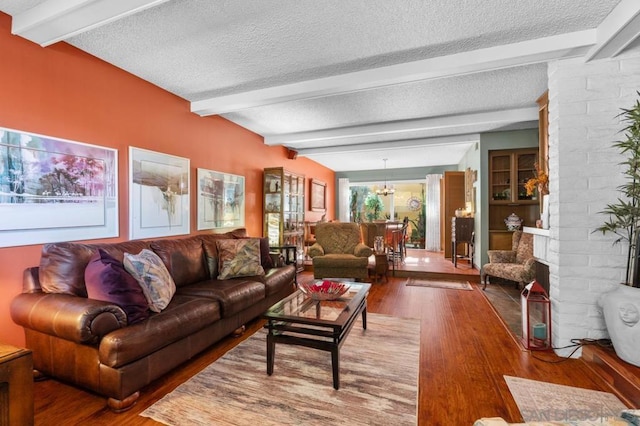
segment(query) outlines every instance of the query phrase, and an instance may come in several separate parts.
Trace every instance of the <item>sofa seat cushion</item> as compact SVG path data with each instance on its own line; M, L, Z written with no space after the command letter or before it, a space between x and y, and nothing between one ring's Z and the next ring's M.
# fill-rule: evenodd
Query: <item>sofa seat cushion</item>
M268 270L264 278L264 283L267 297L280 292L287 287L292 285L295 280L296 271L294 265L285 265L285 266Z
M313 258L314 267L333 268L339 267L342 268L355 268L362 267L366 268L368 264L368 257L356 257L355 255L347 254L327 254L323 256Z
M218 301L221 306L221 313L223 318L229 317L265 299L266 295L265 285L261 282L248 277L225 280L210 280L181 287L178 289L178 293L184 295L213 299Z
M116 330L103 337L99 345L99 352L100 362L112 368L116 368L144 357L165 346L189 336L220 319L220 304L214 300L176 294L166 309L158 313L151 313L149 318L143 322Z

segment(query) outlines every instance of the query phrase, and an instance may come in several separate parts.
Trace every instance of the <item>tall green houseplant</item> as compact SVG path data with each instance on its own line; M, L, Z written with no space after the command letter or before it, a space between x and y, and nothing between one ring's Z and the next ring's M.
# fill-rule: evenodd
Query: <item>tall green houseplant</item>
M626 166L624 174L627 181L616 189L623 195L613 204L608 204L601 213L609 215L609 220L595 230L605 233L609 232L617 235L614 245L623 241L628 243L628 253L626 271L626 284L630 284L636 287L640 287L640 272L637 261L638 235L640 228L640 100L637 100L634 106L630 109L623 109L619 116L626 125L623 130L625 139L616 142L612 145L619 149L622 155L626 155L627 159L619 164Z
M380 218L380 214L384 208L383 200L375 193L369 193L365 200L365 205L367 209L366 217L370 221L376 220Z

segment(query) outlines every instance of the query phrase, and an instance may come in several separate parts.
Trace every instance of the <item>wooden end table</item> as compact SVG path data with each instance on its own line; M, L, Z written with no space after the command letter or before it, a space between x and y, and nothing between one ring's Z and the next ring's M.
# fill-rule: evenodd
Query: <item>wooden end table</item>
M384 252L380 253L374 253L375 261L373 265L369 265L369 273L372 277L372 283L379 283L383 276L386 284L388 282L388 274L389 266L388 257L387 253Z
M19 425L34 425L33 377L33 370L32 353L30 350L18 348L0 343L0 426Z

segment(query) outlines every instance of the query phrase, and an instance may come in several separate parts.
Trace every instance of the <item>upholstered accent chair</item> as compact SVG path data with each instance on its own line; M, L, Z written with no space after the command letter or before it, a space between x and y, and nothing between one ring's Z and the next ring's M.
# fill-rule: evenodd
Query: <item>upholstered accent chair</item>
M375 241L375 237L380 236L384 238L386 237L386 223L382 222L360 222L360 227L362 234L363 243L369 247L374 248Z
M512 238L512 250L488 250L489 262L482 267L481 273L481 277L484 284L483 289L485 289L490 276L509 280L517 282L521 287L535 278L535 259L533 255L533 235L519 231L514 231Z
M315 232L316 243L309 247L308 254L313 260L314 278L351 278L365 281L368 277L368 259L373 253L372 249L362 242L361 232L358 224L349 222L326 222L317 224Z

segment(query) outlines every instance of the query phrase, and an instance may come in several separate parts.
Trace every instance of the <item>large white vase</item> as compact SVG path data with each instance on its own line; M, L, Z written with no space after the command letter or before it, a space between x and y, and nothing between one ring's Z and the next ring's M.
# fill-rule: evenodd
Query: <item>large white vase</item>
M613 290L603 294L599 299L598 303L602 310L609 335L614 347L615 351L619 358L633 365L640 366L640 288L636 288L624 285L619 285Z

